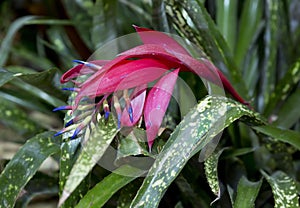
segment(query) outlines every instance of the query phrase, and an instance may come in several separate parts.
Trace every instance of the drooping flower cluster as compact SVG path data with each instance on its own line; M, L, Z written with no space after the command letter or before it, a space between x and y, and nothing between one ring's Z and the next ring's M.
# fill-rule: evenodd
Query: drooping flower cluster
M81 131L88 126L90 122L96 122L96 116L100 111L106 120L108 118L112 109L116 112L118 125L118 129L124 126L134 126L143 118L145 123L148 145L150 149L157 135L170 100L178 75L179 71L190 71L207 80L217 85L221 86L237 100L243 104L247 104L237 93L226 78L212 63L205 59L198 60L192 57L179 43L169 36L160 32L134 26L144 44L136 47L135 47L120 54L112 60L97 60L89 62L77 61L80 64L67 71L61 78L61 83L65 83L71 81L75 83L76 88L64 88L70 90L77 92L73 106L62 106L53 110L72 110L72 112L83 112L81 113L74 113L74 118L66 124L65 128L55 135L58 135L71 130L75 130L72 138L76 138ZM85 82L79 82L75 79L84 75L91 75ZM148 83L156 82L152 88L147 91ZM125 107L122 108L120 103L124 103Z

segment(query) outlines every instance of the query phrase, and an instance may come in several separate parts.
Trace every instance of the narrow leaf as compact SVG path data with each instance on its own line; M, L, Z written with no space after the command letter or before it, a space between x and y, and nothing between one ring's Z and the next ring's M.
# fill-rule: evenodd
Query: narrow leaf
M93 128L89 137L83 146L84 146L68 177L68 179L66 182L59 204L61 206L64 202L76 188L80 183L87 175L96 164L103 155L118 131L117 127L115 123L117 123L111 118L106 124L104 119L102 118L97 126L98 127Z
M102 207L112 196L114 194L120 189L138 177L145 173L145 171L137 168L131 167L133 166L124 165L117 169L112 173L99 182L98 184L85 195L76 207L77 208L95 208Z
M286 102L284 102L278 112L276 121L273 123L276 127L277 126L288 129L292 127L300 118L300 112L298 108L299 107L300 99L300 89L298 89L286 99Z
M232 54L227 44L222 35L219 31L213 20L208 13L204 6L196 0L174 0L166 2L166 9L167 13L172 20L172 24L180 35L188 39L194 43L202 50L206 53L205 58L209 57L212 61L214 63L224 72L228 72L229 78L235 87L239 90L240 94L247 96L245 85L242 79L241 71L239 71ZM196 54L199 58L202 54L198 52Z
M239 182L237 191L237 195L235 199L234 206L234 208L241 208L239 207L248 208L254 208L255 206L254 202L255 202L257 196L261 186L262 182L262 180L261 180L257 182L251 182L244 176L243 175Z
M214 153L208 157L206 161L204 162L205 174L207 181L212 191L217 197L214 201L218 200L220 197L220 189L218 175L218 168L219 156L222 154L223 150L220 151L216 153Z
M295 131L289 130L280 129L280 128L270 125L261 125L263 126L259 126L251 127L258 131L266 135L283 142L288 143L292 145L299 150L300 150L300 133Z
M15 35L18 30L31 20L37 17L33 16L24 16L14 21L11 25L4 38L1 43L0 50L0 55L1 53L0 60L0 67L2 67L5 63L8 57L11 47L12 42Z
M14 78L14 77L13 73L7 71L3 69L0 69L0 87L2 86Z
M272 174L271 176L266 173L262 170L261 172L264 176L270 185L271 185L274 198L275 202L275 208L286 207L300 207L299 202L299 198L296 184L294 180L285 173L281 171L278 171Z
M7 207L13 207L18 196L18 195L22 189L28 182L36 172L44 160L54 153L58 153L60 149L59 150L60 140L58 139L53 139L53 132L45 132L35 136L27 141L6 166L4 170L0 176L0 207L6 208Z
M293 65L286 73L276 86L274 90L271 94L267 106L265 107L264 114L268 116L270 115L275 108L276 105L280 102L284 101L293 88L299 83L300 77L300 60L298 59Z
M180 172L189 159L200 150L225 128L237 119L243 116L248 116L253 118L247 120L253 124L264 123L257 114L248 109L243 105L233 101L224 97L208 96L203 100L185 116L181 123L177 127L172 134L154 163L149 172L135 198L131 205L133 207L149 207L153 208L158 206L160 200L168 187Z

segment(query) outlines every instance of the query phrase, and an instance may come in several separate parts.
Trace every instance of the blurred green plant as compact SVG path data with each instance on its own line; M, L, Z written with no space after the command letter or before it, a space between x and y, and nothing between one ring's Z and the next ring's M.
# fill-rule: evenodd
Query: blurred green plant
M259 207L299 207L300 179L300 113L299 109L300 51L298 47L300 43L300 3L296 0L283 1L253 0L238 1L234 0L220 1L180 0L120 0L34 1L7 1L0 2L0 36L1 40L0 51L0 145L6 150L14 143L21 147L18 151L12 149L14 156L10 156L12 152L0 152L1 167L0 184L0 207L29 207L36 202L52 200L55 208L60 198L61 207ZM203 83L193 76L180 74L189 85L200 102L186 114L182 121L178 121L178 112L171 103L168 113L170 123L155 144L152 154L137 141L145 136L143 129L134 129L141 136L129 144L126 139L118 140L114 121L108 124L100 121L99 126L107 132L93 131L86 144L94 153L95 160L91 160L80 144L80 139L68 141L68 135L63 138L53 138L53 131L61 128L64 115L51 112L53 108L72 101L72 97L60 91L59 76L70 67L73 59L87 59L91 53L112 39L133 32L131 24L148 27L177 34L202 48L201 54L195 54L209 59L226 74L235 88L250 101L255 110L251 110L229 98L203 95ZM114 145L120 153L113 162L123 164L127 157L152 156L154 162L145 178L139 177L145 173L125 164L112 173L95 164L103 156L109 144ZM218 126L214 135L224 130L216 151L204 157L204 163L198 160L207 143L215 141L213 137L205 137L210 127ZM53 159L49 166L45 167L45 161L51 155ZM186 132L197 131L196 137ZM184 92L178 89L179 96L184 97ZM107 138L99 143L99 135ZM179 98L181 105L185 105L184 100ZM217 111L225 106L227 111ZM225 117L225 123L217 125ZM182 145L188 136L188 144ZM212 101L214 105L207 106ZM69 118L67 113L65 121Z

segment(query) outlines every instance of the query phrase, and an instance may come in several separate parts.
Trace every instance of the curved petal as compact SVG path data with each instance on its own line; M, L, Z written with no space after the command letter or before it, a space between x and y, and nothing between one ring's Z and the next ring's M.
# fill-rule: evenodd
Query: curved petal
M131 101L131 104L133 112L133 123L130 119L127 109L124 109L122 114L121 123L122 126L127 126L129 127L135 125L139 120L142 114L144 107L145 100L146 96L146 85L143 85L142 87L134 91L136 92L132 93L136 95Z
M151 82L159 78L165 73L168 68L165 64L160 61L153 59L141 59L137 60L132 60L126 63L115 66L101 76L97 77L99 79L92 79L87 81L82 85L80 90L77 95L75 101L75 107L83 97L87 96L91 98L116 91L133 88L134 87Z
M168 35L162 32L151 30L147 28L140 27L135 25L133 25L133 26L138 33L144 44L157 44L165 48L169 51L173 51L177 53L181 53L186 55L190 55L186 49L178 43L178 42Z
M248 105L248 104L237 92L233 87L229 81L221 71L208 60L203 58L199 60L187 55L180 53L175 53L171 54L162 47L158 45L152 44L147 44L139 46L124 52L120 55L125 55L129 57L133 57L138 58L142 57L153 58L155 57L158 60L166 60L163 62L171 68L179 68L183 71L191 71L193 72L202 78L206 79L211 82L221 87L224 87L225 90L232 95L235 99L243 104Z
M151 148L156 137L164 116L170 100L178 75L179 69L177 69L163 77L155 84L148 94L145 105L144 114L144 118L146 127L146 131L149 149L151 150Z
M62 84L67 82L74 78L75 78L83 74L87 74L94 73L95 71L91 69L87 66L84 65L86 64L80 64L70 69L62 75L60 81ZM88 62L94 64L98 66L102 66L108 63L111 60L97 60Z

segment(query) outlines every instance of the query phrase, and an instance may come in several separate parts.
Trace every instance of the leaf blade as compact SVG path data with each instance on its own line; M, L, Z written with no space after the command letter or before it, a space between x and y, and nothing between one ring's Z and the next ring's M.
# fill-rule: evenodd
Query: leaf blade
M53 132L46 132L39 134L28 140L7 165L3 171L0 176L0 184L1 190L0 199L0 207L13 207L14 203L17 198L19 193L36 172L44 160L51 155L55 153L59 152L59 148L60 140L53 140Z

